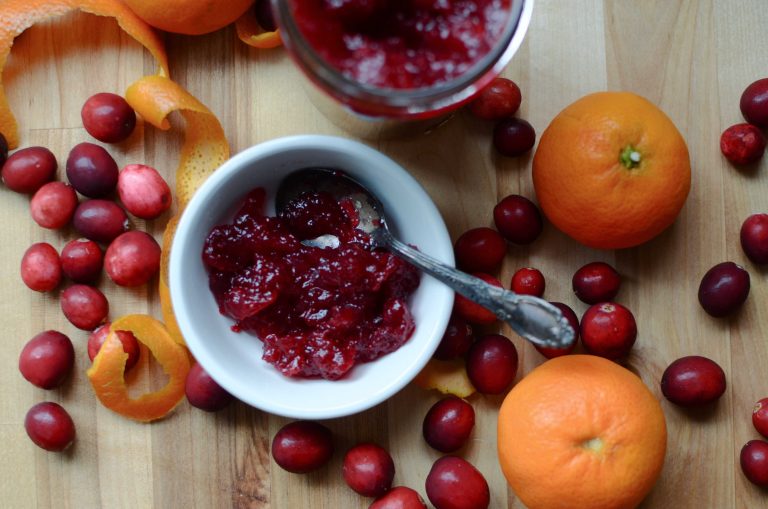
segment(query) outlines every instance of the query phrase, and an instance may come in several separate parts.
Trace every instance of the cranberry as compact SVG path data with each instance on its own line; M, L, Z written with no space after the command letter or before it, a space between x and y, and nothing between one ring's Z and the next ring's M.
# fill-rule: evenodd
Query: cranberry
M557 302L551 302L551 304L558 308L563 314L574 331L575 334L573 343L569 346L565 348L550 348L534 345L535 349L545 357L549 359L569 354L573 352L577 345L580 331L579 326L579 321L577 316L573 309L563 303Z
M60 386L72 369L74 364L74 348L69 338L60 332L50 330L41 333L32 338L23 348L19 358L19 369L24 378L37 387L44 389L52 389Z
M746 165L757 161L763 156L766 146L766 141L761 131L756 126L749 124L744 123L734 125L728 128L722 133L720 141L720 148L722 153L731 163L739 165Z
M580 330L582 341L587 351L592 354L614 360L627 356L635 343L637 332L637 327L633 314L625 307L616 303L608 302L592 305L583 315L580 326Z
M8 144L6 138L0 132L0 169L4 165L8 158L8 154L9 150Z
M768 442L761 440L750 440L742 449L740 455L740 464L743 472L749 481L758 486L764 487L768 487Z
M43 402L35 405L27 412L24 423L25 429L31 440L38 446L48 451L58 452L67 448L75 440L75 428L74 423L66 410L58 404L53 402Z
M545 280L543 274L538 270L534 268L522 268L514 273L511 282L511 290L515 293L540 297L544 294L545 288Z
M256 19L260 27L267 32L272 32L278 29L275 21L271 3L271 0L256 0L253 7Z
M678 405L688 407L709 404L720 398L726 389L726 381L725 374L720 366L710 359L699 356L689 356L678 359L669 365L662 375L661 384L662 393L671 402Z
M349 487L362 496L371 497L379 497L388 491L391 487L395 472L395 467L391 455L383 448L373 443L363 443L355 446L346 453L343 460L343 477Z
M755 264L768 264L768 214L761 213L749 216L743 223L740 233L740 239L742 248L747 257Z
M158 273L160 268L161 248L152 236L144 232L134 231L129 231L116 238L107 248L104 258L104 269L109 276L117 285L130 287L143 285Z
M763 398L755 404L754 409L753 407L752 421L755 428L761 435L768 437L768 398Z
M60 300L62 310L66 318L76 327L82 330L93 330L107 319L109 309L109 305L107 300L103 293L96 288L89 286L80 284L76 284L64 290L61 295Z
M107 243L113 240L128 229L130 224L124 210L113 202L105 200L95 199L83 202L76 209L73 223L76 230L85 237L98 242Z
M220 386L204 369L198 362L190 370L186 379L185 388L185 392L187 399L191 405L199 409L209 412L215 412L221 410L231 404L234 399L232 395Z
M67 225L70 221L78 204L78 199L75 190L70 186L61 182L49 182L41 187L34 195L30 203L30 207L31 215L34 221L43 228L54 229L60 229Z
M490 334L481 338L472 345L467 357L466 368L468 376L474 387L482 394L500 394L506 390L516 377L518 368L518 354L515 346L506 336L495 334Z
M435 403L427 413L423 422L422 430L425 441L433 448L444 453L454 452L464 446L470 435L475 423L475 413L473 407L463 399L451 396Z
M393 488L383 496L377 499L370 505L369 509L428 509L421 496L414 490L410 488L402 486L398 486Z
M425 485L428 498L437 509L484 509L488 507L490 502L490 494L487 482L483 476L472 464L461 458L454 456L444 456L435 461L426 479Z
M100 198L108 195L115 189L118 179L118 168L116 163L109 153L102 147L88 142L84 142L77 145L71 150L66 165L67 178L76 190L83 195L90 198Z
M98 140L107 143L114 143L122 141L128 138L134 130L136 123L136 115L134 111L124 98L112 93L97 93L87 100L81 110L81 116L84 127L89 134Z
M572 279L572 283L573 291L580 300L588 304L596 304L602 302L612 301L618 293L621 285L621 278L619 274L613 267L606 263L602 262L593 262L585 265L576 271Z
M125 366L125 370L127 371L137 364L140 354L139 342L131 331L117 331L117 337L121 342L123 351L128 355ZM91 333L88 338L87 349L89 359L93 361L107 338L110 331L111 323L106 322Z
M293 473L307 473L318 469L326 464L330 459L333 453L333 441L331 431L326 427L318 423L310 421L297 421L288 424L281 428L275 436L272 442L271 452L276 463L282 468Z
M454 247L457 263L460 268L469 272L492 272L499 268L506 253L506 243L498 232L490 228L481 227L469 230L462 234L457 240Z
M456 294L454 306L454 310L456 314L468 322L473 324L484 325L495 323L497 319L496 315L479 304L468 299L461 295ZM501 283L494 277L483 273L475 273L474 276L481 279L487 283L497 287L502 287Z
M737 311L747 299L750 289L750 276L744 268L732 262L723 262L710 269L703 277L698 290L698 299L704 310L713 317L725 317Z
M26 250L22 258L20 271L22 279L26 286L35 291L42 292L46 292L55 289L61 281L62 275L61 261L58 252L49 243L35 243Z
M16 192L26 194L33 194L46 183L54 179L57 168L57 162L55 156L47 149L43 147L28 147L14 152L3 165L1 173L3 181L8 188Z
M761 128L768 128L768 78L764 78L754 82L747 87L743 93L740 100L740 109L745 119L750 123Z
M135 216L144 219L155 219L170 208L172 201L171 191L167 183L154 168L144 165L132 164L125 167L119 174L117 189L120 200L128 211Z
M469 349L473 341L472 328L465 320L456 314L452 314L449 320L448 325L439 345L433 356L439 360L449 360L464 356Z
M510 118L499 121L496 125L493 132L493 142L494 146L499 153L505 156L512 157L518 157L530 151L534 146L536 139L536 134L534 129L527 121L517 118Z
M522 98L520 90L516 83L506 78L496 78L468 106L470 112L479 118L486 120L499 120L512 116L516 113L520 106Z
M510 195L501 200L495 207L493 211L495 226L504 238L512 243L525 245L531 243L537 239L543 230L543 222L541 214L537 206L527 198L517 195Z
M91 283L98 279L102 269L103 261L103 254L100 247L92 240L82 238L73 240L67 243L62 250L61 255L61 263L64 274L73 281L79 283Z

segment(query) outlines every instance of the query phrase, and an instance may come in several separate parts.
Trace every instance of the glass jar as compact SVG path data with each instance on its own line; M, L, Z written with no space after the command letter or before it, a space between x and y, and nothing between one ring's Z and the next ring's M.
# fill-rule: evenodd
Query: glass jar
M429 130L447 119L451 113L470 100L503 71L522 43L530 22L534 0L511 0L509 14L498 39L486 54L469 67L467 71L452 79L422 88L387 88L368 85L348 77L322 58L303 35L293 15L292 6L294 0L272 0L273 11L286 48L311 85L306 87L314 105L338 126L363 138L387 137Z

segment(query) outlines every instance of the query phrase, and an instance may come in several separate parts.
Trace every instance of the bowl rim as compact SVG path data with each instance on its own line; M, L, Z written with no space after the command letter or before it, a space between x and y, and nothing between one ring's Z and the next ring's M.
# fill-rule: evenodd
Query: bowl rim
M229 384L231 377L219 363L210 361L202 345L203 341L195 332L187 312L180 312L177 303L183 301L182 276L180 272L184 250L182 246L192 234L196 221L204 214L205 204L216 196L216 191L230 178L261 160L280 153L297 149L304 150L315 150L339 154L354 154L356 158L373 160L377 162L374 166L386 167L394 177L424 196L424 213L427 221L438 229L434 233L439 239L439 245L444 246L444 262L454 265L452 243L446 225L437 207L422 185L406 170L395 161L384 154L360 142L341 137L324 135L294 135L265 141L252 146L235 155L218 168L199 188L185 208L179 220L172 244L168 270L169 286L172 305L177 309L175 313L176 321L190 351L210 376L226 390L248 405L273 414L296 419L328 419L352 415L369 409L387 400L411 382L431 358L440 341L441 336L431 338L431 342L396 376L381 385L371 398L359 398L352 402L321 409L302 409L272 401L258 393L241 393L237 385ZM454 292L445 285L436 295L430 295L430 303L434 304L434 310L430 314L433 331L445 331L453 308ZM305 379L297 378L298 384Z

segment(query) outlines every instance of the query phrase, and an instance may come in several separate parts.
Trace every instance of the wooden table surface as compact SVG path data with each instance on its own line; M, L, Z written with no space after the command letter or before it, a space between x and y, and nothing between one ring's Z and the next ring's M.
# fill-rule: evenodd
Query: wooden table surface
M669 447L662 477L644 504L645 508L768 508L768 495L749 484L740 472L737 455L744 442L757 437L750 420L752 404L768 394L768 331L766 271L746 261L738 242L740 224L751 212L768 211L767 162L753 172L739 172L722 160L717 144L722 129L741 120L738 103L742 88L768 72L768 11L763 0L537 0L527 40L505 74L519 83L525 97L520 114L541 131L562 107L584 94L604 89L637 91L662 107L680 128L689 144L693 169L692 193L676 225L640 249L601 253L581 247L548 225L541 239L528 248L510 248L500 277L507 283L515 268L534 265L547 276L546 298L567 302L580 313L587 307L576 300L570 288L570 277L581 264L599 259L614 264L625 278L618 300L636 312L640 335L629 362L658 396L661 371L677 357L699 353L715 360L727 371L728 391L713 410L687 413L663 401L669 428ZM87 334L72 327L61 314L56 296L30 292L19 279L19 261L32 242L47 241L60 249L75 233L44 231L30 220L27 198L2 188L0 192L0 331L0 503L3 507L250 508L365 508L370 503L344 486L339 469L343 450L361 440L375 441L390 449L397 467L395 482L424 492L424 478L438 454L424 445L420 420L439 395L410 386L387 402L360 415L328 422L336 437L337 453L329 466L314 475L298 476L286 473L269 460L270 438L288 421L239 404L213 416L183 404L166 420L146 426L122 418L98 404L85 377ZM123 92L132 81L155 70L154 60L110 19L75 14L30 29L17 39L4 78L11 104L20 121L22 146L45 145L55 152L62 167L71 146L90 139L82 128L79 113L83 101L94 92ZM234 152L273 137L301 133L343 134L318 113L305 96L296 70L282 50L260 51L245 47L229 29L206 37L167 37L173 77L210 107L222 121ZM425 137L370 143L408 168L427 188L441 210L454 238L467 228L491 224L491 209L498 199L513 192L533 197L529 158L505 159L492 154L489 126L462 113L441 129ZM17 371L17 357L26 340L44 329L57 329L72 337L76 351L76 369L70 381L60 390L42 391L28 384ZM752 292L742 311L731 320L710 319L695 300L700 278L709 267L728 259L745 265L752 275ZM505 484L496 460L495 419L500 399L475 395L470 399L478 414L474 437L462 454L483 472L491 487L493 508L523 507ZM22 429L26 409L43 400L58 401L69 410L78 428L76 445L64 454L46 453L33 445ZM110 149L120 165L139 161L157 167L171 180L184 134L179 116L171 133L140 126L131 140ZM119 289L103 277L100 285L110 299L112 317L139 312L160 313L155 288ZM543 361L533 349L516 337L524 374ZM136 226L160 235L167 218Z

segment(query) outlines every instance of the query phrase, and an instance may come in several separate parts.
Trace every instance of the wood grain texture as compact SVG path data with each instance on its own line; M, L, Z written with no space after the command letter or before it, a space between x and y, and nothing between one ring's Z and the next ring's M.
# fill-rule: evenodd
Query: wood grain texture
M682 355L701 354L720 362L729 378L728 392L714 409L688 413L663 402L671 436L663 476L642 507L652 508L768 508L768 495L745 481L737 463L741 445L757 436L749 420L753 403L768 394L768 331L766 271L746 261L738 242L740 224L751 212L768 211L767 162L742 172L725 163L717 148L721 130L741 120L737 102L743 88L768 70L768 13L763 0L537 0L529 36L505 74L520 84L525 99L520 114L541 131L559 110L583 94L603 89L636 91L660 105L680 128L689 144L694 174L691 195L676 225L640 249L601 253L581 247L548 225L540 241L527 248L511 247L500 275L506 285L515 269L531 264L547 275L546 297L585 311L570 289L570 276L581 264L598 259L616 264L626 281L618 299L636 313L641 334L629 364L660 397L658 382L665 365ZM421 439L421 418L439 396L411 386L380 406L357 416L328 422L336 437L337 452L328 468L305 477L286 473L270 462L269 440L286 421L239 404L214 416L183 405L165 421L145 426L121 418L98 405L85 378L87 335L65 322L55 296L35 294L22 285L18 273L22 252L33 242L46 241L60 249L74 232L44 232L29 219L28 199L2 188L0 241L0 352L0 499L4 508L78 508L113 507L294 509L298 508L365 508L370 503L345 487L340 474L343 451L358 441L375 441L389 448L397 466L396 482L424 491L424 479L437 455ZM122 92L134 79L154 71L155 62L111 20L76 13L30 29L17 39L4 78L10 102L19 121L23 146L44 145L55 151L62 168L70 147L88 139L78 115L84 99L98 91ZM342 134L309 103L295 68L282 51L256 51L239 43L231 29L203 37L167 36L173 77L218 114L235 152L273 137L302 133ZM514 160L497 157L490 148L490 126L461 113L441 129L420 138L368 142L403 164L424 184L442 212L454 237L471 227L491 224L492 205L511 192L533 197L529 156ZM32 387L18 374L17 359L24 342L44 329L58 329L72 337L77 356L75 373L62 390L44 391ZM712 320L697 306L696 293L700 277L711 266L727 259L746 265L752 276L752 293L743 310L731 320ZM472 396L478 423L471 443L461 452L484 473L492 488L492 508L523 508L506 486L496 460L495 418L500 399ZM75 418L78 436L75 446L64 454L44 453L27 440L22 423L27 408L43 399L61 402ZM154 165L171 181L183 135L183 119L173 116L177 129L162 133L141 124L130 140L109 149L120 165L138 161ZM104 278L100 284L110 298L112 318L130 312L160 313L153 291L120 289ZM514 337L521 354L522 376L543 360L533 348ZM167 218L135 225L159 236Z

